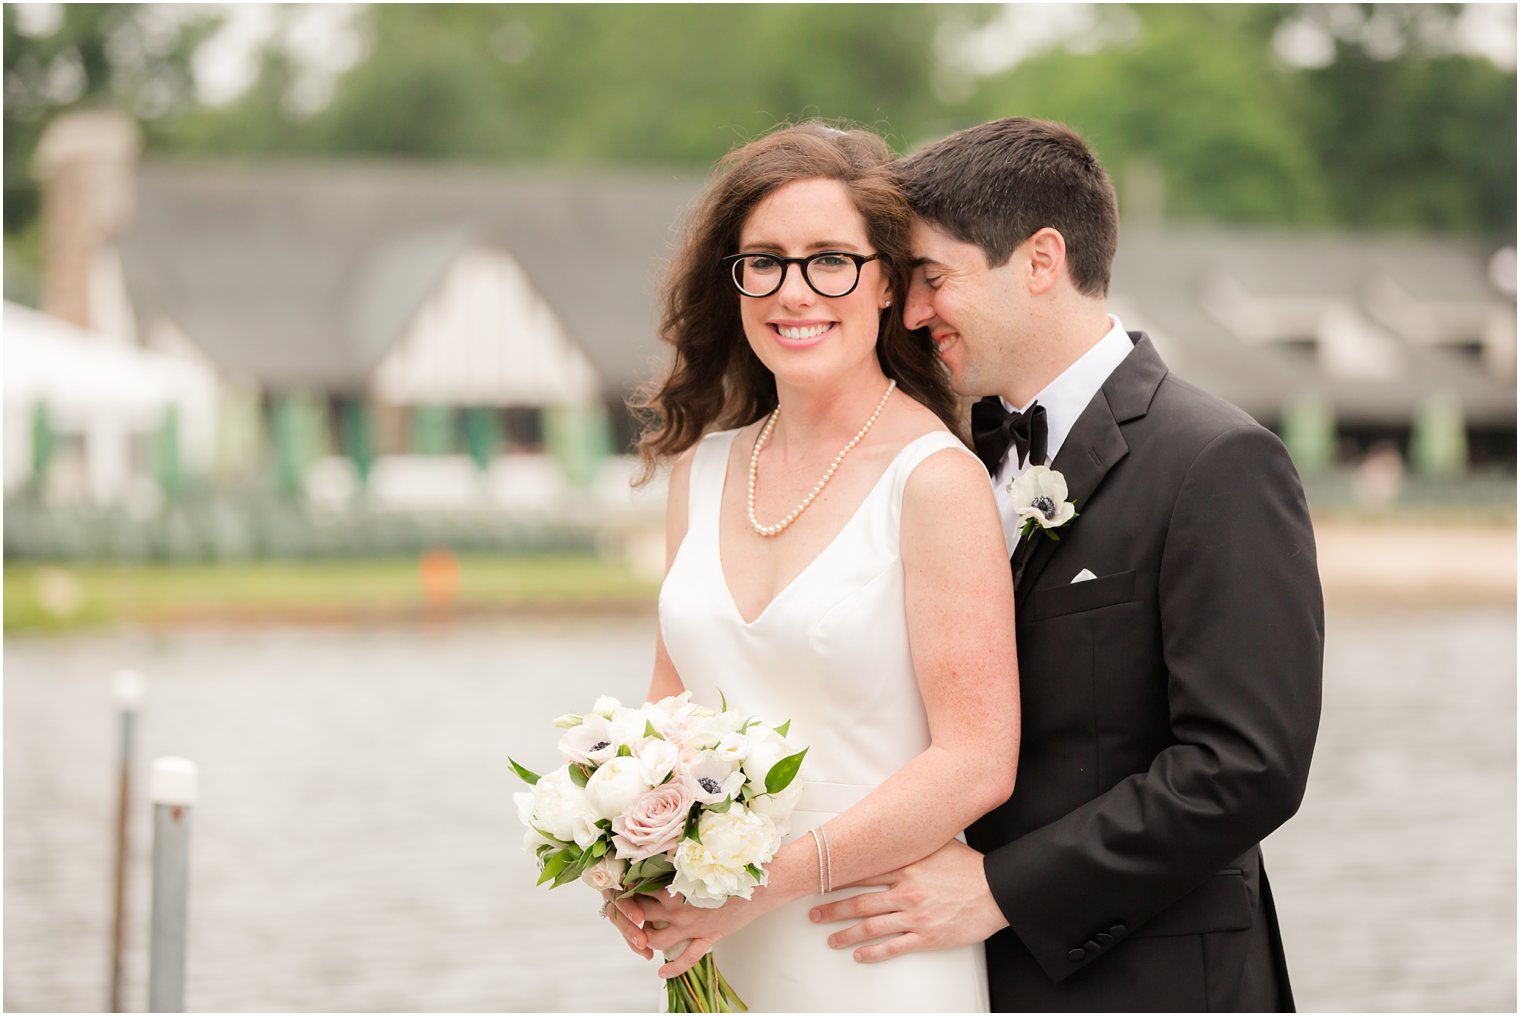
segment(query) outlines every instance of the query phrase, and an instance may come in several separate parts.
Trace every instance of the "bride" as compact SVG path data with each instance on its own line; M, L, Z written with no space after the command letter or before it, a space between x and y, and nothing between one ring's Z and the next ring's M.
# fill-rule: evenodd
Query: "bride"
M872 878L932 853L1012 793L1019 727L1012 587L1001 529L985 470L954 435L956 406L929 338L904 329L898 312L912 271L909 208L887 173L891 153L876 134L808 122L779 129L730 153L692 218L665 295L662 337L676 348L671 372L639 405L650 419L639 446L648 470L673 458L667 514L667 563L650 700L680 693L790 725L789 741L809 747L790 833L752 899L705 911L663 894L621 900L610 914L632 949L646 956L691 940L659 973L675 977L711 949L733 989L755 1010L987 1010L983 949L916 953L876 967L859 964L808 920L810 906L873 887Z

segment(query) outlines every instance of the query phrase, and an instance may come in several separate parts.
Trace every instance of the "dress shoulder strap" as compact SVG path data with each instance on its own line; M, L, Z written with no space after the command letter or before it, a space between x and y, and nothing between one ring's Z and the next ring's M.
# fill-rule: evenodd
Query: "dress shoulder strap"
M909 478L918 465L933 455L947 449L953 449L975 458L974 454L952 433L940 430L925 434L909 442L898 453L891 467L894 472L893 480L898 502Z
M900 529L902 504L907 483L914 470L928 458L942 451L953 449L975 457L954 435L947 431L934 431L913 440L900 449L889 469L890 475L886 478L891 486L891 496L885 499L885 519L895 545Z
M689 534L715 525L718 519L731 444L739 431L735 429L706 434L699 442L693 457L689 488L687 529Z

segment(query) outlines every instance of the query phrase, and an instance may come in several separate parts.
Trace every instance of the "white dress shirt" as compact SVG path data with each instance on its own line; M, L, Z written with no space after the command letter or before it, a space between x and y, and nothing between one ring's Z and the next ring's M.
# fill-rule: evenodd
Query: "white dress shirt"
M1001 399L1005 409L1025 412L1037 401L1045 409L1048 433L1046 465L1054 460L1078 418L1101 389L1108 378L1134 347L1121 322L1110 313L1110 329L1099 341L1022 407L1014 407L1005 399ZM1010 557L1018 541L1022 524L1016 513L1009 484L1026 470L1028 464L1019 461L1012 448L992 481Z

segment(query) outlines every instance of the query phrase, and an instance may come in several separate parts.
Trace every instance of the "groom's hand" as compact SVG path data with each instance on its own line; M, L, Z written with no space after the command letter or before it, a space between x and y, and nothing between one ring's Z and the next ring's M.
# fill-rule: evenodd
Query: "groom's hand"
M809 916L818 924L857 919L855 924L828 937L830 947L841 949L874 939L882 939L855 950L854 959L859 962L877 962L910 952L955 948L980 943L1008 924L989 891L983 867L983 855L955 839L933 854L904 868L862 881L860 885L887 886L885 891L869 892L813 908Z

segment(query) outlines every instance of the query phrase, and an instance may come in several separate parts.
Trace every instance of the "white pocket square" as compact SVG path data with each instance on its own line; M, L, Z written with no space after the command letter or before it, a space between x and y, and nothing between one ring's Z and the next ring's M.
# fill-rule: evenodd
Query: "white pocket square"
M1072 579L1070 584L1073 584L1094 579L1096 575L1086 568L1084 568Z

